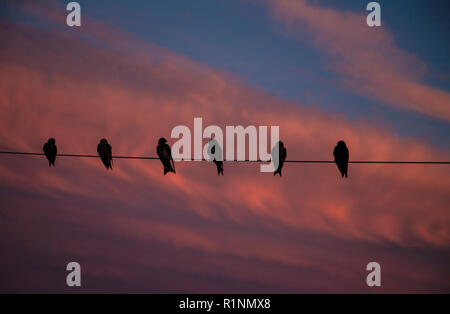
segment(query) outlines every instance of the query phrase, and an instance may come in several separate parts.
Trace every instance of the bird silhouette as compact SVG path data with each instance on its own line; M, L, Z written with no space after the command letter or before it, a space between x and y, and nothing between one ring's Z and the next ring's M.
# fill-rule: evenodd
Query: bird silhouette
M102 138L100 142L97 147L97 151L99 155L99 156L106 168L107 169L111 169L112 171L112 148L111 146L105 138Z
M170 146L167 144L167 140L164 138L160 138L158 142L157 150L157 154L162 163L164 167L164 175L165 175L169 172L171 172L176 173L175 170L174 162L172 157L171 150Z
M338 141L336 147L335 147L333 152L334 160L342 176L347 178L348 176L347 172L348 172L349 151L347 147L345 142L341 140L342 141Z
M57 152L57 147L55 143L55 139L54 138L50 138L43 146L43 150L45 155L49 162L49 167L53 165L54 167L55 165L56 158Z
M209 157L210 155L210 160L212 160L216 166L217 167L218 175L224 175L223 172L223 159L222 150L217 140L213 138L209 141L208 152Z
M274 176L278 173L281 178L282 174L282 168L286 159L287 155L287 151L282 141L279 141L274 147L271 152L272 160L276 169L275 173L274 171Z

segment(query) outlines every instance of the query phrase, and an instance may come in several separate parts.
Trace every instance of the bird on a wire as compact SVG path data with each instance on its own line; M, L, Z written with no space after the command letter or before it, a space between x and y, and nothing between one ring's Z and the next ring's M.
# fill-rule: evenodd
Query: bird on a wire
M112 170L112 148L110 144L108 143L107 139L103 138L100 142L97 147L97 151L101 160L105 166L107 170L110 169Z
M167 144L167 140L164 138L160 138L158 142L157 150L157 154L164 167L164 175L165 175L169 172L177 173L175 171L175 169L174 162L172 157L171 150L170 146Z
M50 138L43 146L43 150L46 157L49 163L49 167L51 166L55 166L55 164L57 153L57 148L56 143L54 138Z
M287 151L282 141L278 141L272 150L271 154L272 158L272 161L276 170L275 169L274 175L279 174L281 178L282 174L282 169L287 156Z
M217 140L213 138L209 142L208 150L208 154L211 160L213 161L217 168L218 175L224 175L223 170L224 169L223 164L223 155L222 150Z
M334 160L341 174L342 178L346 177L347 179L348 177L348 169L349 155L349 151L347 147L345 142L341 140L342 141L338 141L336 147L335 147L333 152Z

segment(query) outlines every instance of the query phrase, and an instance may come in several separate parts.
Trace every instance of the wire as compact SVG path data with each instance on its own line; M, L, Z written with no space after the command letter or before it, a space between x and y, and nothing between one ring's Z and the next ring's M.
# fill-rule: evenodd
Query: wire
M349 163L358 164L417 164L436 165L440 164L442 165L446 165L450 164L450 161L349 161ZM334 161L328 160L286 160L285 163L318 163L316 164L334 163ZM44 156L44 153L23 152L1 151L0 150L0 154L7 155L23 155L40 156ZM159 159L158 157L138 156L112 156L113 159L132 159L151 160L155 160ZM99 158L99 155L77 154L57 154L57 157L63 157L86 158ZM224 162L268 162L270 161L256 160L224 160ZM174 159L177 161L210 161L205 159Z

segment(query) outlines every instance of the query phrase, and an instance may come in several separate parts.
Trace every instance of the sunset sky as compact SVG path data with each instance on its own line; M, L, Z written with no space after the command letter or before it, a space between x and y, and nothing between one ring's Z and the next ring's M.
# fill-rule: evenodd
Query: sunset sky
M193 128L194 117L202 117L204 125L278 126L290 159L331 160L336 141L344 139L350 150L350 160L450 161L450 61L448 1L381 1L382 27L367 27L366 0L235 0L155 1L81 0L82 27L69 27L66 23L66 1L43 1L0 1L0 151L40 152L48 137L54 137L60 154L95 154L99 140L107 137L115 155L155 156L158 139L164 136L172 146L171 130L179 124ZM49 168L44 156L0 155L0 292L138 292L161 293L303 293L450 292L450 165L422 165L350 164L348 179L342 179L334 164L285 164L282 177L260 172L258 163L225 162L224 177L218 177L214 164L206 162L176 162L177 174L164 175L159 160L114 160L114 171L107 171L99 159L58 157L55 168ZM66 265L73 260L82 266L82 288L66 287ZM382 287L370 288L366 286L366 265L373 260L381 265Z

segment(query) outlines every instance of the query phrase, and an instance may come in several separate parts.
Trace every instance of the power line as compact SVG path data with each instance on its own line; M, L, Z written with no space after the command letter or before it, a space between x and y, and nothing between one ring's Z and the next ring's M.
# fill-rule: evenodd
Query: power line
M442 165L446 165L450 164L450 161L349 161L349 163L358 164L411 164ZM285 163L315 163L319 164L334 163L334 161L328 160L286 160ZM155 160L159 159L158 157L148 156L112 156L113 159L130 159L151 160ZM24 152L0 151L0 154L7 155L23 155L40 156L44 156L44 153ZM99 155L79 154L57 154L58 157L90 158L99 158ZM224 160L224 162L268 162L270 161L256 160ZM174 159L177 161L210 161L205 159Z

